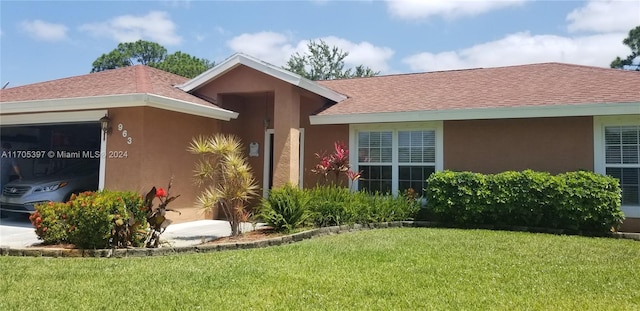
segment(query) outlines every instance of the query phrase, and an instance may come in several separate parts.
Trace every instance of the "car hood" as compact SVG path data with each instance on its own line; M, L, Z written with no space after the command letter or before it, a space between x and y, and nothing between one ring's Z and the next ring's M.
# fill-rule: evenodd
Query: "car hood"
M92 175L51 175L49 176L45 176L27 179L17 180L11 182L5 185L8 186L36 186L49 184L53 183L66 181L67 182L91 177Z

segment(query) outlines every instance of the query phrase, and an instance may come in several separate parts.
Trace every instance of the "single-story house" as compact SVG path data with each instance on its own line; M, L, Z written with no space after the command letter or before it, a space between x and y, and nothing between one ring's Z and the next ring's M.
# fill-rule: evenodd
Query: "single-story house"
M624 230L640 231L640 73L636 72L558 63L548 63L503 67L406 74L314 82L247 55L237 54L191 80L145 66L139 65L0 90L0 119L3 140L19 141L26 137L39 149L54 150L86 148L101 150L99 188L145 192L152 186L165 187L170 177L174 177L173 193L182 196L171 205L184 213L170 216L178 222L206 217L193 205L200 190L191 182L196 157L185 151L193 137L221 132L236 134L245 143L250 164L265 195L270 187L291 183L311 188L320 179L310 171L316 163L315 154L323 150L331 151L334 141L348 141L353 171L363 171L364 180L358 181L356 188L396 192L407 188L422 189L430 172L442 170L466 170L485 173L530 169L555 173L577 170L590 170L619 178L623 191ZM109 132L103 134L99 121L106 114L110 120ZM32 171L37 171L39 163L34 161Z

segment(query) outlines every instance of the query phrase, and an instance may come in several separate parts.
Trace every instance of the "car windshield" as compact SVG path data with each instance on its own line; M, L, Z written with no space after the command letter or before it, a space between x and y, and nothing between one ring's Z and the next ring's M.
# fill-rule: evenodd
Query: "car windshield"
M51 175L61 175L59 176L66 175L64 176L73 175L78 175L80 176L93 174L97 172L99 163L98 161L84 161L75 163L60 169L52 173Z

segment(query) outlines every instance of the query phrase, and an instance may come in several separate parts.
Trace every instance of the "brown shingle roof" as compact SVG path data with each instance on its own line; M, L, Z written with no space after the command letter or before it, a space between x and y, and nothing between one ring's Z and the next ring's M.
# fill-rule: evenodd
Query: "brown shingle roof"
M4 89L0 91L0 102L11 102L54 99L88 97L143 93L153 94L207 106L215 106L209 102L178 89L174 85L181 84L189 79L144 65L137 65L122 68L38 83Z
M348 96L347 100L342 101L322 111L317 115L341 115L367 113L404 112L445 110L562 105L603 103L619 103L640 102L640 72L556 63L537 64L505 67L394 75L341 80L321 81L320 84Z

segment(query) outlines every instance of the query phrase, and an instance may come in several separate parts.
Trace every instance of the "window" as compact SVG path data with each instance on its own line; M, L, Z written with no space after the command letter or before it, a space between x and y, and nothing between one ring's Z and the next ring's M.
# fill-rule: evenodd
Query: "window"
M423 195L426 184L426 179L434 172L441 169L442 148L441 143L442 139L438 137L442 123L431 122L426 124L416 124L416 128L407 128L407 126L397 128L393 125L379 126L356 126L354 133L354 146L357 150L357 159L353 159L352 163L357 162L356 170L362 171L362 179L357 182L358 189L374 192L389 193L398 193L412 187L419 195Z
M605 174L616 178L619 180L622 192L622 210L627 218L640 218L640 114L634 115L606 116L594 116L594 171L601 174Z
M382 132L378 131L373 131L369 132L358 132L358 156L359 154L358 167L362 172L362 179L359 183L359 190L365 189L372 192L379 192L386 193L392 191L392 159L393 149L392 138L393 132L389 131Z
M607 126L605 129L605 160L606 174L614 177L620 180L620 184L622 191L622 205L640 205L640 184L639 180L640 170L640 126Z
M398 156L399 172L398 176L399 184L398 190L403 191L412 187L419 195L423 195L423 189L426 188L426 180L435 170L435 130L429 130L427 131L398 131Z

